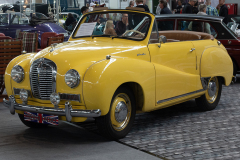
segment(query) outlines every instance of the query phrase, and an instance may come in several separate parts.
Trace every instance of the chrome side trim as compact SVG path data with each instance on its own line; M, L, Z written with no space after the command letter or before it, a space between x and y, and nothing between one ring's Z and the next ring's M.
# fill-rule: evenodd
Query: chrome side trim
M62 116L66 116L68 122L72 120L72 117L97 117L101 116L101 111L100 109L92 110L87 110L75 109L77 110L72 109L72 107L69 102L66 102L65 105L65 109L44 107L38 106L27 105L19 104L16 103L14 96L10 95L12 96L9 96L9 100L3 99L3 104L10 109L10 113L13 114L15 114L15 110L26 111L40 113L45 114Z
M204 91L206 90L202 89L200 90L199 90L188 93L174 97L162 100L157 101L157 105L158 104L170 101L176 99L180 98L194 94Z

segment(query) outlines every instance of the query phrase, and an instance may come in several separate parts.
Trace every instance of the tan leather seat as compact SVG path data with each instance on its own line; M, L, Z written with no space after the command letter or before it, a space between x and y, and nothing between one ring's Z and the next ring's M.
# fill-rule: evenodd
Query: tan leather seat
M167 39L171 39L175 40L184 41L197 40L201 39L201 36L197 34L195 33L197 32L187 31L176 31L173 30L169 31L159 31L159 36L164 35Z
M209 39L213 40L215 38L213 36L207 33L201 32L193 32L201 36L200 40L201 39L205 39L203 40Z

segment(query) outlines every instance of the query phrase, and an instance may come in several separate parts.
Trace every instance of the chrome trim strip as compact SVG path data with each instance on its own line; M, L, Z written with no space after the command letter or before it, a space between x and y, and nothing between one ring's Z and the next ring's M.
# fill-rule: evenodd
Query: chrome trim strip
M157 104L162 103L176 99L180 98L194 94L204 91L206 90L202 89L200 90L199 90L188 93L174 97L162 100L157 101Z
M65 109L62 109L58 108L58 109L46 107L35 106L29 105L17 104L14 97L11 95L10 97L9 95L9 100L3 99L3 104L10 109L10 113L13 114L15 114L15 110L17 110L33 112L45 114L62 116L66 116L67 120L67 121L71 121L72 117L97 117L101 116L101 109L91 110L72 109L72 107L69 102L66 102L65 105Z

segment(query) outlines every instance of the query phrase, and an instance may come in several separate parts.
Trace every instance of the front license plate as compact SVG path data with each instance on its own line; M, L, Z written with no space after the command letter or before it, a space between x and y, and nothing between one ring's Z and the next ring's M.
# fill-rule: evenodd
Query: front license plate
M25 111L24 114L24 119L25 121L29 121L38 123L47 124L54 125L58 125L58 116L52 115L43 114L39 113L34 113Z

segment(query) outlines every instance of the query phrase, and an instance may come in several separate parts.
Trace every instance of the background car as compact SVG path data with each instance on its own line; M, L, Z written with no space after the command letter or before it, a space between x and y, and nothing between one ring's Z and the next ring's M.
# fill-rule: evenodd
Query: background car
M41 16L41 18L42 19L36 18L30 18L25 15L18 12L13 12L15 13L0 13L0 33L4 33L7 36L9 36L13 38L16 38L18 33L21 31L32 32L36 32L38 33L38 37L39 45L40 47L41 41L41 37L42 33L47 32L54 32L58 34L64 34L64 41L67 41L69 37L68 32L61 27L53 21L47 18L48 19L43 19L42 17L45 16L41 14L37 14L37 16Z
M230 22L226 25L235 33L236 33L237 36L240 37L240 31L239 27L240 21L240 16L236 16L232 18L231 19L232 22Z
M71 13L76 20L77 21L78 21L80 17L77 13L71 12L61 12L59 15L59 23L62 27L65 25L63 25L65 22L67 18L68 13Z
M240 72L240 51L239 53L240 46L240 42L238 36L229 28L224 24L226 23L222 23L223 17L211 16L200 15L190 14L189 15L183 14L174 14L172 15L164 15L156 16L156 19L158 24L158 28L160 31L167 30L180 30L201 32L210 34L224 45L228 52L233 62L234 72L233 70L233 75L236 75L239 70Z
M4 99L4 105L9 107L11 114L18 113L21 121L29 127L45 127L49 124L57 123L58 119L73 122L83 122L89 117L95 118L98 128L103 135L111 139L120 139L127 135L134 123L135 113L148 112L167 107L194 99L198 107L202 110L208 111L216 108L221 97L222 85L228 86L231 82L233 70L231 59L223 45L219 43L210 34L190 31L158 31L156 18L153 14L144 11L120 10L105 10L87 13L83 16L73 32L68 42L49 47L37 53L21 55L10 62L7 67L5 74L5 85L10 100ZM106 19L105 28L94 33L95 28L99 26L98 21L103 14L111 16L114 12L122 15L121 21L117 21L119 25L113 26L113 18ZM120 24L126 22L128 15L134 24L133 29L127 30L123 27L119 28ZM158 16L157 20L161 20ZM38 121L39 117L42 121Z

